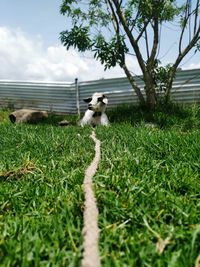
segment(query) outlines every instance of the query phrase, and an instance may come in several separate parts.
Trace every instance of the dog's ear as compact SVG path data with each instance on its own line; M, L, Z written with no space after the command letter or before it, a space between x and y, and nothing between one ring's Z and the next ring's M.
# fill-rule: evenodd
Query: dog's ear
M103 98L102 102L106 105L108 104L108 98L104 95L103 94Z
M103 96L98 98L98 101L101 102L106 105L108 102L108 100L106 96L104 94Z
M93 97L90 97L82 100L85 100L83 101L87 103L91 102L92 98Z

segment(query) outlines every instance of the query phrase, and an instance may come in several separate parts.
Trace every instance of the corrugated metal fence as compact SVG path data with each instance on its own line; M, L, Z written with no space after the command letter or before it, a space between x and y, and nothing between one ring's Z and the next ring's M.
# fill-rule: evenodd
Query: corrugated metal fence
M53 82L51 83L4 81L0 81L0 108L10 108L14 109L25 108L31 108L55 112L58 113L69 113L73 114L77 113L80 108L81 113L85 110L86 106L82 99L89 97L95 92L103 92L108 96L109 102L108 107L114 107L121 104L130 103L138 103L137 97L126 78L116 78L114 79L105 79L78 83L76 79L74 83ZM177 102L190 103L200 103L200 69L190 70L178 71L172 89L172 100ZM139 86L143 91L144 84L140 75L136 79Z
M27 108L32 108L36 109L56 112L61 113L76 113L77 109L76 108L76 92L75 87L73 83L50 83L28 82L22 82L0 81L0 107L6 107L14 109Z

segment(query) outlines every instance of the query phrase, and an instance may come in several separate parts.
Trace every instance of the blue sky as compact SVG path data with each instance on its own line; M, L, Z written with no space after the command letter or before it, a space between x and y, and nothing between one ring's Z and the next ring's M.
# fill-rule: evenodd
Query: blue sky
M35 38L39 35L43 38L43 41L46 47L53 44L60 44L59 37L59 33L64 29L66 22L66 17L62 16L59 11L59 8L62 2L58 0L1 0L0 9L0 26L7 26L11 28L20 28L29 35Z
M0 80L29 80L52 81L72 81L77 77L81 80L88 80L124 76L123 71L118 67L105 72L100 64L93 59L91 54L87 53L83 55L72 49L67 52L61 44L59 38L59 33L66 28L68 21L66 17L62 16L58 10L62 2L61 0L0 0ZM163 42L165 45L165 50L161 51L161 55L165 55L164 61L166 63L170 61L174 54L176 46L176 36L175 38L176 29L174 25L168 25L172 30L164 27ZM182 65L182 68L200 68L200 54L196 55L191 58L189 56ZM134 73L140 73L136 59L129 57L126 62L131 66Z

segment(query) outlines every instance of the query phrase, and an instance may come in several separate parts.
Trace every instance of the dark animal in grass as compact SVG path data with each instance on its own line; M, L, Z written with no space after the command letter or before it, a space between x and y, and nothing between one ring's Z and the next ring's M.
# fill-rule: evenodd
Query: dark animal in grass
M10 121L13 123L35 123L39 122L44 119L48 117L48 113L46 111L42 111L29 109L21 109L13 112L9 115Z

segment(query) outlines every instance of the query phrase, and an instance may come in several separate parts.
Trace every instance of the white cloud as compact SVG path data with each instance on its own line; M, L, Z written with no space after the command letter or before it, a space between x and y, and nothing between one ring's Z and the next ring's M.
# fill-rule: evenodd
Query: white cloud
M124 76L124 74L120 67L113 68L105 72L103 66L98 62L94 60L91 54L87 52L85 55L80 54L71 48L68 52L62 45L53 46L45 48L40 37L33 39L29 36L19 29L11 29L4 27L0 27L0 79L17 80L54 81L72 81L76 78L86 81L104 78L119 77ZM128 58L128 64L132 64L138 71L138 66L136 66L134 59L132 63Z
M9 80L56 81L72 81L76 78L82 81L92 80L106 78L122 77L124 74L120 67L113 68L105 72L103 66L98 62L93 59L92 55L88 52L83 55L72 49L68 51L61 45L57 45L46 48L44 45L40 36L34 39L29 36L20 29L12 29L5 27L0 27L0 79ZM141 72L135 58L131 56L127 56L127 64L133 74L140 74ZM195 64L189 64L183 68L200 68L199 63Z
M193 63L191 63L187 66L182 68L185 69L200 69L200 63L195 63L197 64Z

